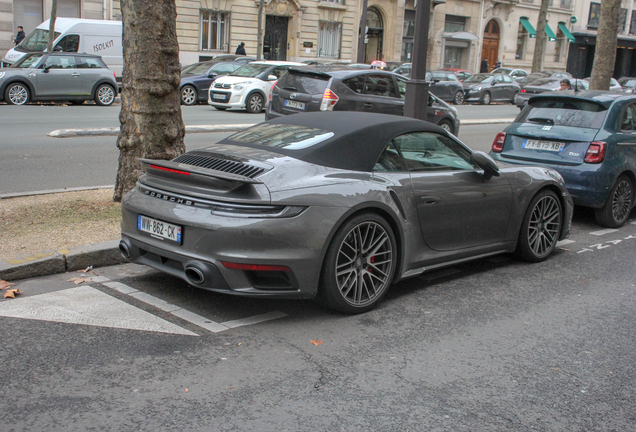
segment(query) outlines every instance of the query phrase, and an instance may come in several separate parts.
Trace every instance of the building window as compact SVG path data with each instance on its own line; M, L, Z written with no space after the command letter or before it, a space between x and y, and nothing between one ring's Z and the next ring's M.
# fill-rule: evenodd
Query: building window
M619 19L618 33L625 33L626 27L626 22L628 10L629 9L621 8Z
M591 2L590 5L589 15L588 22L587 26L593 28L597 28L599 27L600 19L600 8L601 4L599 3Z
M523 2L528 3L532 3L535 1L533 0L523 0Z
M519 23L517 43L516 53L515 58L519 60L523 60L524 56L524 52L526 40L528 36L528 33L522 23Z
M460 32L465 30L466 22L466 17L453 15L448 15L448 13L445 17L445 23L444 32Z
M200 10L200 51L214 51L229 52L229 26L230 12L216 12L205 10Z
M566 9L571 9L572 5L572 0L560 0L560 2L561 8Z
M336 22L331 22L319 21L319 28L318 51L318 57L322 57L338 59L340 58L340 46L342 30L342 23Z
M636 10L634 10L632 11L631 20L629 34L634 35L632 34L636 34Z
M406 62L412 62L412 54L414 42L414 38L415 20L416 19L415 10L410 10L406 9L405 11L403 27L402 51L401 56L401 61Z
M320 2L326 2L338 4L343 5L345 4L345 1L343 0L320 0Z

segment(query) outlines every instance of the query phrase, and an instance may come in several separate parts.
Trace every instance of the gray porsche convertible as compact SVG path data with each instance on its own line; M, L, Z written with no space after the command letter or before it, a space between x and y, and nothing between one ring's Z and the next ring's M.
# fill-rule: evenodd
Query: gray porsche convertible
M548 168L518 166L499 167L486 153L474 152L452 135L434 124L399 116L350 112L318 112L286 116L259 124L232 135L207 148L190 151L172 160L142 160L146 173L123 199L121 254L131 262L147 265L188 281L193 286L224 293L248 296L309 299L315 297L331 308L348 313L365 312L376 305L394 282L437 268L497 254L513 252L525 261L540 262L552 253L558 240L569 235L573 205L560 174Z

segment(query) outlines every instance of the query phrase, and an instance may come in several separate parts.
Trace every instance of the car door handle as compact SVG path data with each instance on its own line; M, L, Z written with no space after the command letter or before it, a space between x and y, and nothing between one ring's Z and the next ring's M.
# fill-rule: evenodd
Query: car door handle
M362 106L366 109L371 109L375 106L374 105L370 103L366 103Z
M441 200L441 198L437 196L421 196L420 199L424 205L432 205L436 203Z
M80 76L80 73L76 72L71 74L73 76Z

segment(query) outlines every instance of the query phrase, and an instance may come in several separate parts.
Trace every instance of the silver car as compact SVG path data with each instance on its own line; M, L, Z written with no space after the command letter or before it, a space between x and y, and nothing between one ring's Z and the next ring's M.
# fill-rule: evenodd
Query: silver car
M42 100L46 101L63 100L78 104L88 100L94 100L96 104L106 106L111 105L117 95L117 84L114 73L108 69L99 56L73 53L34 53L26 55L19 60L10 68L0 69L0 100L12 105L23 105L31 101Z
M123 199L121 254L131 262L144 264L183 279L195 286L222 293L246 296L309 299L316 297L332 308L349 313L363 312L375 306L394 282L438 268L501 253L514 252L522 259L533 262L545 260L553 251L558 240L569 235L573 205L560 174L552 169L520 166L501 168L485 153L474 152L442 128L420 120L391 115L353 112L316 112L281 117L238 132L205 149L192 150L172 160L141 160L147 172Z

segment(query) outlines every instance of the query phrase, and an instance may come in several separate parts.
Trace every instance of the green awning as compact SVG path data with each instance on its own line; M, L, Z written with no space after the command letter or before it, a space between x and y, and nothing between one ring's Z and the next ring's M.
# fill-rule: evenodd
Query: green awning
M563 35L567 38L568 42L573 43L575 42L575 39L569 30L564 22L558 22L558 27L561 31Z
M536 31L535 29L529 21L527 17L520 17L520 21L521 23L528 33L530 38L536 38Z
M545 28L545 32L548 37L548 40L551 41L555 41L557 40L556 36L552 30L547 22L546 23Z

